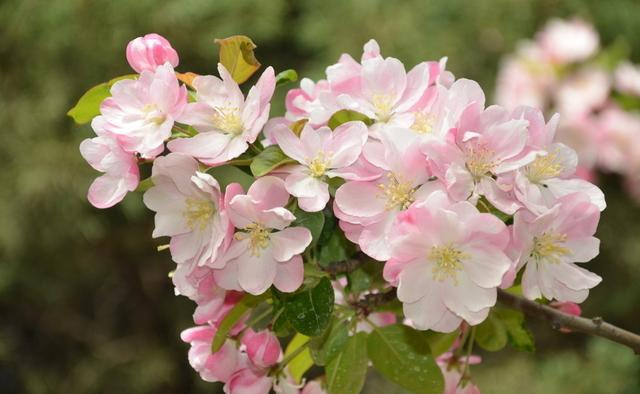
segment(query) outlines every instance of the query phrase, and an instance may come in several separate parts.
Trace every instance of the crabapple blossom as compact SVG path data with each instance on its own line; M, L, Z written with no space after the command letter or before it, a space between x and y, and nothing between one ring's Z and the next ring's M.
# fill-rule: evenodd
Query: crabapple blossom
M174 68L178 66L179 62L178 54L171 46L167 39L155 33L151 33L142 37L138 37L128 43L126 50L126 57L129 64L136 72L141 73L144 71L154 71L156 67L160 66L168 62Z
M479 212L476 207L465 201L452 203L444 192L436 191L421 203L416 204L398 216L397 224L391 237L392 253L393 258L385 266L384 277L393 285L398 287L398 299L402 301L404 313L416 328L423 330L429 329L442 332L450 332L456 329L463 320L472 325L481 324L496 301L496 289L512 263L503 251L509 242L509 233L505 224L493 215Z
M219 350L213 354L211 351L211 343L216 334L216 328L209 325L202 325L184 330L180 335L182 340L190 344L190 349L188 355L190 365L198 372L203 380L210 382L227 382L236 371L239 361L239 354L232 340L227 339Z
M267 330L263 330L257 333L251 329L249 329L244 332L242 339L242 344L246 347L246 351L249 358L254 365L264 368L268 368L277 363L281 356L282 352L280 344L276 336L271 332Z
M517 212L514 216L513 241L520 251L517 268L525 267L522 281L523 295L531 300L544 297L550 300L579 303L585 300L588 295L588 291L601 281L601 277L574 264L588 262L599 253L599 240L594 237L600 214L598 207L591 203L588 197L581 193L574 193L559 198L558 203L544 214L537 216L525 210Z
M96 170L105 173L93 181L88 191L87 197L90 203L97 208L108 208L122 201L127 192L135 190L139 182L139 171L135 155L124 151L115 139L107 134L103 134L96 137L84 140L80 145L80 152L84 159Z
M350 166L357 160L368 137L367 127L361 122L348 122L331 131L326 125L315 130L310 126L305 125L298 138L289 127L283 126L279 127L271 134L285 154L299 162L301 164L291 167L285 179L285 186L288 192L298 198L299 205L304 211L314 212L322 210L326 205L330 198L327 178L346 176L341 172L342 168Z
M218 257L226 248L229 243L233 228L227 216L227 204L216 180L208 174L198 171L198 162L189 156L177 152L155 159L152 171L152 178L154 186L145 192L143 199L146 206L156 213L153 237L167 236L171 237L170 244L171 255L178 264L187 264L192 267L205 266L220 268ZM228 186L227 191L230 197L234 186Z
M252 365L245 354L241 352L239 364L240 367L236 370L228 380L223 388L225 394L268 394L272 388L273 382L273 378L267 375L267 370Z
M301 394L324 394L328 393L324 389L321 382L317 380L314 380L307 383L306 384L303 389L302 388Z
M614 75L614 81L616 89L623 93L635 96L640 96L640 67L632 64L628 61L623 61L616 69Z
M166 63L151 71L143 71L137 79L126 79L116 82L111 88L111 96L104 100L100 107L101 116L93 120L100 122L103 129L117 137L118 142L125 151L139 154L145 158L153 158L164 151L164 141L171 135L171 131L175 121L180 117L187 103L187 91L184 85L180 85L170 64Z
M265 70L256 84L250 90L245 99L238 85L223 65L219 63L218 70L221 78L213 76L198 76L192 81L196 91L196 102L188 104L181 119L183 123L193 126L200 133L190 138L179 138L169 142L167 147L173 152L182 152L190 155L210 166L218 165L237 157L246 151L250 143L254 143L267 120L269 115L270 103L275 87L275 79L273 67L269 67Z
M381 141L370 141L364 146L363 157L377 169L379 175L373 179L348 181L337 189L334 202L334 213L340 220L340 226L349 240L358 244L364 253L378 260L384 261L391 258L388 237L397 215L408 208L411 204L424 198L439 185L435 182L428 182L430 175L427 166L426 158L417 145L407 138L392 138L384 134Z
M430 163L435 175L444 181L448 191L454 200L469 200L475 203L482 195L501 211L510 214L514 213L520 205L512 195L510 185L499 184L495 178L505 173L521 168L534 160L538 152L527 148L529 122L516 112L509 111L502 107L494 106L483 109L481 103L474 103L466 108L462 113L457 127L451 130L445 141L428 141L423 146L424 151L430 158Z
M582 20L578 19L567 21L556 19L552 19L546 26L536 37L544 53L550 58L553 63L563 64L578 61L585 60L596 52L599 46L599 36L592 26Z
M280 376L278 378L273 387L274 394L300 394L300 390L305 385L302 383L296 383L289 373L288 369L285 369L284 373Z
M273 284L278 289L284 292L294 292L303 282L303 263L300 255L312 241L311 234L306 227L288 227L295 219L294 215L284 207L288 203L289 196L282 179L270 176L257 179L251 186L246 194L237 194L230 199L228 205L229 218L238 231L234 234L232 243L217 264L225 268L216 271L216 282L222 287L228 289L243 290L255 295L263 293Z

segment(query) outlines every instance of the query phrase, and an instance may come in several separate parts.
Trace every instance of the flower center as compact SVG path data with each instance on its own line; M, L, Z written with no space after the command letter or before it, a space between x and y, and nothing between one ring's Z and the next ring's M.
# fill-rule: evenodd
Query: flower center
M230 134L240 134L244 130L244 126L241 117L239 108L235 107L214 107L215 113L213 116L213 124L215 128L223 131Z
M469 171L476 180L484 176L495 169L498 164L495 160L492 160L494 152L483 146L476 146L468 149L467 151L466 166Z
M156 104L151 103L143 106L142 111L145 115L145 119L150 122L158 125L162 124L166 120L166 116L160 111Z
M382 192L383 197L386 198L387 202L385 208L388 210L396 209L405 210L415 201L414 194L415 191L410 183L404 180L401 176L391 172L386 174L389 181L387 184L382 183L378 185Z
M209 223L216 210L212 202L207 200L199 200L188 198L183 212L183 215L187 221L188 226L192 231L198 227L201 231L204 230Z
M413 131L419 134L424 134L431 133L433 129L433 124L435 120L434 116L430 114L422 112L416 112L414 116L414 122L411 127Z
M235 234L235 238L238 240L249 238L250 242L250 248L252 256L259 256L262 250L268 247L269 243L270 234L270 230L260 223L256 223L254 222L245 227L245 232L240 232Z
M531 182L536 183L551 178L556 177L561 173L563 169L562 165L557 162L557 153L549 153L545 156L539 156L530 164L525 169L525 173L527 177Z
M376 116L377 120L381 122L387 122L391 118L393 109L393 104L392 97L388 95L384 94L375 94L372 98L372 102Z
M317 178L324 176L328 166L330 165L331 159L331 155L324 152L318 152L314 159L310 161L308 167L310 175Z
M457 276L459 271L463 270L462 260L470 257L451 245L445 245L443 246L433 246L430 251L428 257L434 264L432 271L433 279L442 282L448 279L452 279L453 283L457 286L458 282Z
M557 263L561 262L560 257L570 255L571 251L567 248L561 245L566 241L566 235L557 233L544 233L533 238L533 248L530 255L537 262L546 261L552 263Z

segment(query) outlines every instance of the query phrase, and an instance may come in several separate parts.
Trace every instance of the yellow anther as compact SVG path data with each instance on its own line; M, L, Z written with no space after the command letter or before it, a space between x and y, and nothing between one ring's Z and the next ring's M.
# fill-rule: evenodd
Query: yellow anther
M561 173L563 169L562 165L557 162L557 153L549 153L544 156L539 156L530 164L525 169L525 173L527 177L531 182L536 183L548 179L556 177Z
M328 166L330 165L331 159L331 155L324 152L318 152L314 159L310 161L308 167L310 175L318 178L324 176Z
M375 94L372 98L372 102L376 116L377 120L380 122L386 122L390 119L393 114L393 104L392 97L388 95L384 94Z
M216 129L223 131L230 134L240 134L244 129L244 128L239 108L235 107L214 107L215 113L213 116L213 124Z
M433 279L441 282L451 278L455 286L458 284L458 272L463 269L462 259L463 260L469 257L469 256L449 244L442 246L433 246L429 252L428 259L434 262L432 270Z
M187 221L187 224L192 231L198 228L203 231L209 223L216 210L216 209L212 201L206 200L199 200L191 198L187 198L183 215Z
M474 178L479 179L486 175L497 167L498 163L494 160L492 160L494 152L482 146L477 146L467 150L466 164L467 168Z
M533 258L538 262L544 261L552 263L557 263L561 262L561 257L566 256L571 254L571 250L561 245L566 241L566 235L557 233L544 233L539 236L534 237L533 242L533 248L530 255Z
M424 134L431 133L433 129L433 124L435 120L434 116L430 114L422 112L416 112L414 116L414 122L411 127L413 131L419 134Z
M410 183L406 181L400 176L390 172L386 174L389 181L387 184L382 183L378 185L382 192L382 196L387 200L385 208L388 210L396 209L405 210L415 201L414 194L415 190Z
M265 228L263 224L257 223L252 223L245 227L245 232L239 232L234 235L237 240L241 240L249 238L250 242L250 248L252 256L259 256L262 250L269 246L270 229Z

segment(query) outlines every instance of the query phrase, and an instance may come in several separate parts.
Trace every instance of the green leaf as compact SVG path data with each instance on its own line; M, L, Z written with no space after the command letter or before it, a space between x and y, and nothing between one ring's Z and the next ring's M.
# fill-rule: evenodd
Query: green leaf
M279 147L275 145L271 145L266 148L254 158L250 166L251 172L255 177L259 177L265 175L274 169L285 164L295 163L295 161L286 156Z
M329 322L333 310L334 302L334 291L329 278L322 278L314 288L305 290L287 297L284 304L285 312L287 319L296 331L308 336L315 336L321 334Z
M257 296L246 294L229 312L222 321L219 326L211 345L212 354L213 353L217 352L223 345L230 331L241 318L251 309L256 306L267 297L266 292L264 294Z
M239 84L243 83L255 73L261 65L255 57L254 50L257 47L249 37L241 35L237 35L222 39L216 39L215 43L220 44L219 59L235 81Z
M288 69L281 72L276 75L276 86L280 86L290 82L294 82L298 80L298 75L296 71L292 69Z
M338 111L332 115L328 122L328 126L333 130L339 126L347 122L352 121L363 121L368 127L374 123L372 119L363 114L356 111L350 110L345 110Z
M433 356L437 357L449 350L456 339L459 335L459 331L455 330L454 332L448 333L442 333L431 331L426 331L425 334L426 339L431 349Z
M367 350L370 358L377 371L387 379L414 393L427 394L441 394L444 389L444 379L428 344L426 332L421 332L400 324L396 324L375 329L369 336L367 343Z
M288 362L287 368L291 376L295 381L296 383L300 383L304 374L314 365L309 348L308 346L307 348L303 350ZM288 355L292 354L301 347L306 345L311 340L307 336L297 333L288 344L284 354L285 359Z
M344 322L344 320L338 321L334 320L327 330L320 336L312 338L310 344L311 356L317 365L324 366L334 358L345 345L348 338L349 338L347 326Z
M334 231L329 237L326 243L319 242L320 250L318 258L318 262L320 265L325 267L332 263L346 260L355 253L356 250L353 244L349 242L341 231Z
M118 81L125 79L133 79L137 77L137 74L131 74L115 78L107 82L97 85L90 89L82 95L74 107L67 112L67 115L74 119L77 124L84 124L89 122L96 116L100 114L100 105L102 101L111 95L110 90L113 85Z
M524 326L525 318L522 312L516 310L501 308L496 308L495 311L496 316L501 320L505 327L507 332L510 344L518 350L523 351L532 352L535 347L534 339L532 333Z
M236 167L228 165L223 165L225 166L214 167L207 170L207 172L211 175L217 180L223 190L225 188L230 184L236 182L241 184L245 191L248 189L253 182L253 177Z
M349 338L343 348L326 366L326 373L327 387L329 394L359 394L364 384L368 365L367 354L367 334L360 332Z
M136 189L134 190L137 192L144 192L150 188L154 186L153 181L151 177L149 177L145 179L141 181L140 181Z
M496 351L500 350L506 346L508 338L506 328L504 324L495 314L493 310L492 310L486 320L476 327L475 341L482 348L489 351Z
M306 228L311 232L313 240L311 246L313 247L317 243L323 228L325 218L322 212L306 212L302 210L298 210L295 212L296 220L292 224L292 226L302 226Z

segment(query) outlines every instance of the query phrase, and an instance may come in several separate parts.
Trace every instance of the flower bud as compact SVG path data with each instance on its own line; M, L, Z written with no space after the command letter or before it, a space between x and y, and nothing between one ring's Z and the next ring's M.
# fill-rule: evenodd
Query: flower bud
M146 70L153 71L157 67L169 62L175 68L179 63L179 59L177 53L171 46L167 39L157 34L148 34L143 37L139 37L129 42L126 49L126 57L129 64L136 72L141 73Z
M249 358L254 365L265 368L272 366L277 362L281 354L281 346L276 336L272 332L265 330L257 333L250 329L243 335L242 342L246 347Z

